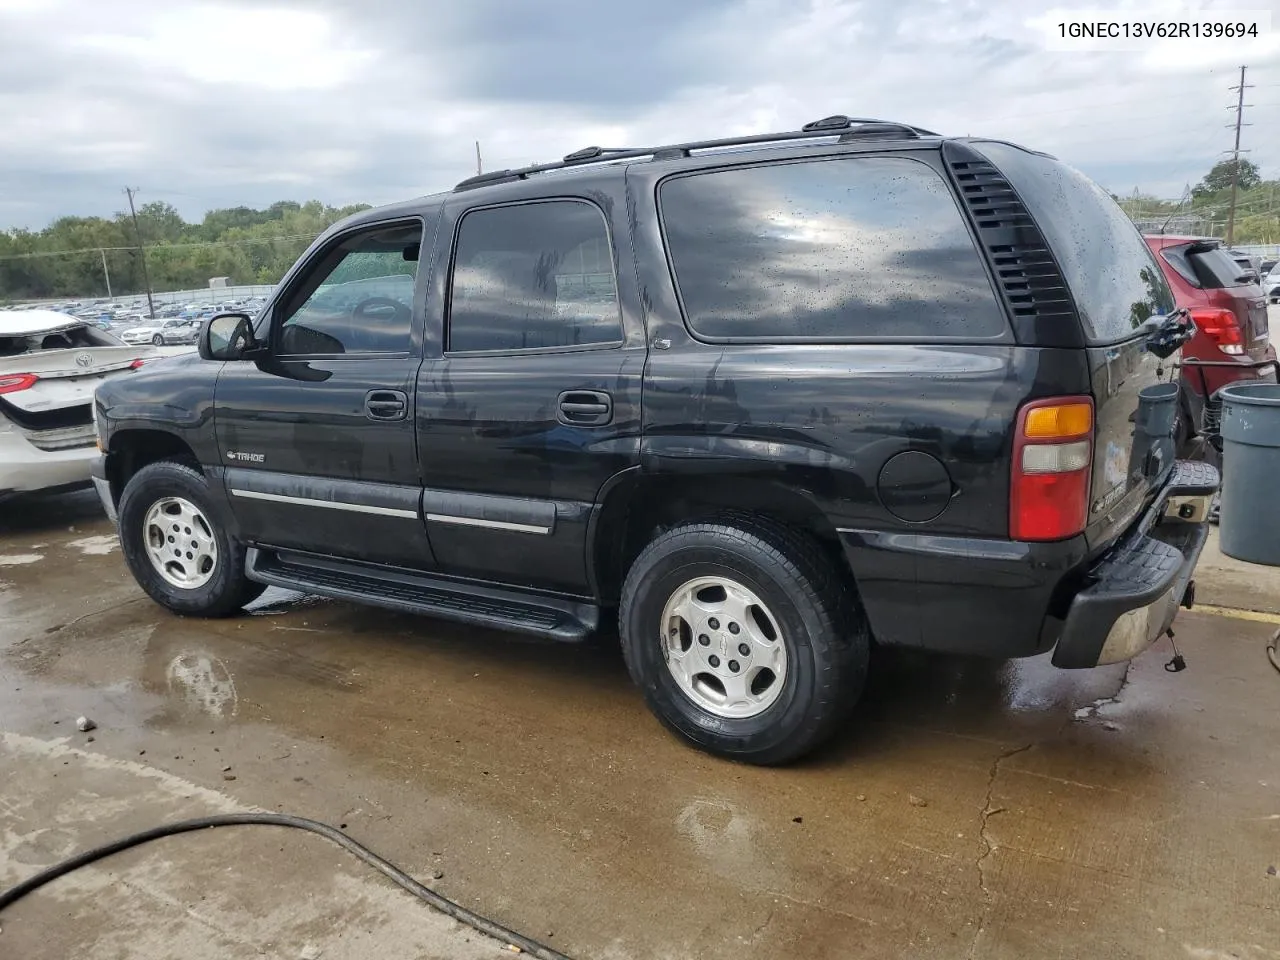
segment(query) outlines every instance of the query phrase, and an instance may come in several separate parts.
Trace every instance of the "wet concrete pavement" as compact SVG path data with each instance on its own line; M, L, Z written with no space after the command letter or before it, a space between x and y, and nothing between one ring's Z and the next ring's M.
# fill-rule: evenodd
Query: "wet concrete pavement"
M793 768L762 770L715 760L677 742L648 714L612 645L557 646L360 607L269 591L251 615L219 622L175 618L149 602L134 585L91 496L77 495L7 504L0 521L0 887L78 848L157 822L225 808L283 810L337 824L394 860L450 897L579 958L706 957L1280 957L1280 820L1280 750L1276 750L1280 679L1262 654L1274 625L1225 615L1183 614L1177 636L1191 669L1166 674L1167 644L1125 666L1061 673L1041 659L1004 664L888 652L877 661L866 700L832 746ZM502 956L502 951L434 914L322 841L265 828L238 828L167 841L85 870L23 901L1 916L0 957L321 956ZM1241 571L1213 560L1199 590L1202 603L1277 609L1238 592ZM76 715L92 715L100 729L77 734Z

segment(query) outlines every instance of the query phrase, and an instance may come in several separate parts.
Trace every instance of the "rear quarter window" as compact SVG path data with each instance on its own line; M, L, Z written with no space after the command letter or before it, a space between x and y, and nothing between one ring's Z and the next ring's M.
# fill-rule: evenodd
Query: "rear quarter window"
M1137 228L1109 195L1086 176L1063 162L1006 143L983 142L972 145L995 165L1016 190L1049 244L1070 290L1089 342L1106 344L1130 338L1147 319L1173 310L1173 297L1162 272Z
M861 157L814 160L724 169L670 178L659 187L659 209L676 282L689 328L703 339L777 342L871 340L996 339L1006 334L1008 327L976 248L948 186L934 169L919 161L898 157Z

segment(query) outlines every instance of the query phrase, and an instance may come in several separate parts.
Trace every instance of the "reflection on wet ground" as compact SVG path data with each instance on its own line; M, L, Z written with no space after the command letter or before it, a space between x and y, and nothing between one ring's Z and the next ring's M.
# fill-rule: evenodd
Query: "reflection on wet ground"
M0 569L0 729L43 738L65 737L76 714L92 714L101 725L91 749L145 762L257 805L335 821L409 865L446 864L448 893L539 936L554 929L559 947L579 957L780 957L1267 956L1280 942L1280 883L1266 871L1280 857L1274 707L1280 683L1259 655L1268 626L1191 615L1178 632L1192 669L1176 676L1163 672L1164 651L1153 650L1129 668L1058 672L1043 658L1006 664L880 650L864 702L832 745L790 769L756 769L715 760L677 743L649 716L612 644L556 645L272 590L244 616L216 622L173 617L140 597L91 498L75 495L0 514L0 556L38 556Z

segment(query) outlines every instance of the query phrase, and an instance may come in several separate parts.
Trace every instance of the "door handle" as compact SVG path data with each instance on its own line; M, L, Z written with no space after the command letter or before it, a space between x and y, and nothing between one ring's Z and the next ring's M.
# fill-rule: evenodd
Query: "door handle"
M404 392L393 390L376 390L366 393L365 408L366 416L370 419L388 421L396 421L405 419L408 407L407 396Z
M608 424L612 418L612 399L609 394L601 391L580 390L562 392L558 398L557 418L560 423L571 426L595 426Z

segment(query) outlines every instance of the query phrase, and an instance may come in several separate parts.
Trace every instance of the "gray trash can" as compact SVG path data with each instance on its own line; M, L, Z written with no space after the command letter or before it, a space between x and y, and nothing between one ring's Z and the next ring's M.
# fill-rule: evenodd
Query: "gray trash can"
M1220 518L1220 547L1223 553L1243 561L1280 566L1280 385L1269 383L1246 383L1228 386L1219 391L1222 402L1223 476Z

